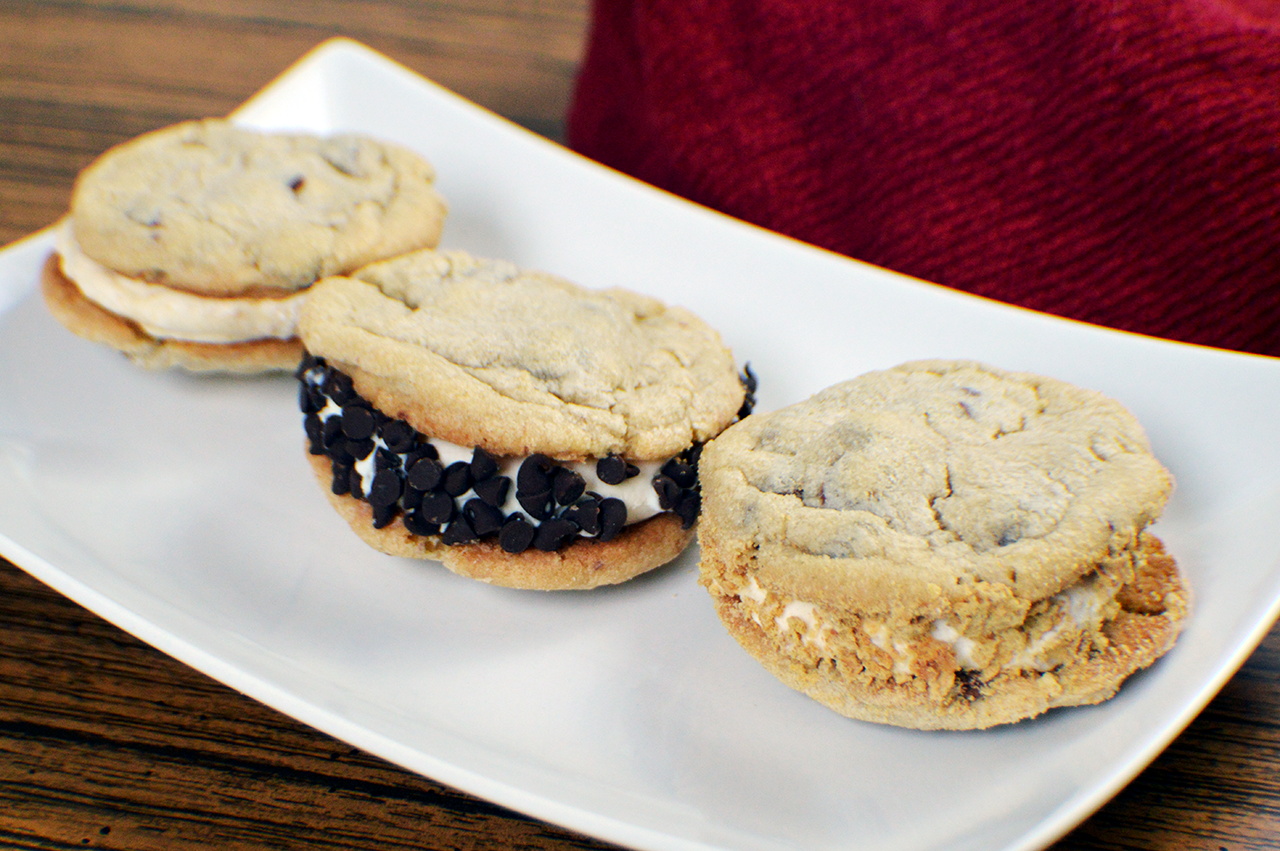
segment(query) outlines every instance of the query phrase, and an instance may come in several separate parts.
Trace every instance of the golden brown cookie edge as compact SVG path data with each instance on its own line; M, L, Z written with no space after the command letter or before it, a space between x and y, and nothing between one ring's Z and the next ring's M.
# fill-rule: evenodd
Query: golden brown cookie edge
M61 273L57 253L51 253L43 266L40 279L42 295L51 315L70 331L81 338L119 350L137 365L148 369L159 370L177 367L193 372L216 372L246 374L294 370L301 359L304 347L297 338L286 340L269 339L223 344L152 338L132 322L101 307L83 295L79 288Z
M753 658L784 684L853 719L923 730L973 730L1026 720L1055 707L1097 704L1114 696L1128 676L1151 665L1172 647L1189 613L1192 594L1174 560L1164 550L1161 540L1143 533L1136 561L1140 567L1133 586L1146 586L1141 595L1146 601L1161 600L1160 613L1122 611L1105 630L1112 644L1106 652L1050 672L1002 674L983 686L982 698L970 701L956 697L944 704L929 703L926 689L886 681L876 691L833 675L834 667L812 667L784 650L741 608L741 598L716 591L727 586L722 577L729 571L740 570L752 577L757 551L749 545L723 538L710 531L705 516L698 536L701 549L700 581L711 593L715 609L726 630ZM1120 595L1137 590L1127 585Z

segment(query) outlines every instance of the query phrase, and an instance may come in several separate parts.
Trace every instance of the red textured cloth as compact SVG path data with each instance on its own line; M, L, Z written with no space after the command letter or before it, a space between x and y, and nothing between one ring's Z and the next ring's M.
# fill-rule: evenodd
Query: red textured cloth
M588 50L568 120L568 144L590 157L710 207L847 255L967 291L1099 324L1210 345L1280 356L1280 0L701 0L595 0Z

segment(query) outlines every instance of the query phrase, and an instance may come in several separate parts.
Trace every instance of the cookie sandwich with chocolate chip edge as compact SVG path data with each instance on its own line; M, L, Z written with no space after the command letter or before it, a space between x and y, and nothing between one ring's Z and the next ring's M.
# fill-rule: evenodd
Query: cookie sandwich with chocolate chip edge
M42 291L51 313L74 334L119 350L144 367L244 373L294 369L302 354L296 320L307 288L316 280L438 242L447 206L434 188L434 171L426 160L406 148L362 136L256 132L218 118L180 124L149 133L107 151L78 176L68 214L56 227L56 248L42 271Z
M699 530L701 577L729 634L781 681L851 718L921 729L971 729L1018 721L1055 707L1097 703L1113 696L1128 675L1153 663L1172 646L1187 615L1190 593L1176 565L1147 527L1159 516L1172 487L1171 476L1153 455L1143 429L1131 414L1111 398L1055 379L963 361L921 361L863 375L785 409L749 417L707 444L700 465L704 504Z
M316 283L303 309L299 329L308 354L298 370L310 461L334 508L370 546L393 555L439 560L456 573L498 585L539 590L580 589L619 583L673 560L691 541L700 506L697 471L699 448L749 409L755 378L739 376L732 355L714 330L690 311L623 289L589 290L553 276L458 252L420 251Z

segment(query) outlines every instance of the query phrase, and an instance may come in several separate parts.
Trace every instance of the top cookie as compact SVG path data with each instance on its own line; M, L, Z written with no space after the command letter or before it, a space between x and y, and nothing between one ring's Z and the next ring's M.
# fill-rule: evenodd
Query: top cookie
M621 454L632 460L663 460L715 435L734 420L745 396L731 356L715 331L690 312L622 289L588 290L547 274L522 270L507 262L476 259L460 252L420 251L319 282L311 291L300 322L300 334L308 350L350 374L359 393L386 414L403 419L424 434L506 457L538 452L565 460Z
M1169 475L1152 455L1142 427L1121 405L1103 395L1057 380L960 361L920 361L869 374L826 390L793 407L742 421L708 446L702 460L704 504L721 506L717 525L760 546L760 579L801 599L856 605L863 611L931 612L942 595L964 595L966 586L978 581L1006 587L1015 598L1040 600L1073 584L1108 556L1130 549L1141 530L1158 516L1172 487Z
M79 175L70 204L76 239L86 256L119 273L203 295L228 296L303 289L318 279L437 242L447 207L433 187L434 171L425 160L405 148L359 136L261 133L236 127L222 119L189 122L149 133L110 150Z

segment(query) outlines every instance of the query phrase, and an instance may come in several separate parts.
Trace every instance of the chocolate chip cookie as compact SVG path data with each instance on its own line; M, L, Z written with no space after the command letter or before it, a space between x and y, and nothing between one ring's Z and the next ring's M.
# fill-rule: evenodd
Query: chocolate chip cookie
M547 590L589 588L623 581L674 559L690 542L700 505L697 471L699 448L745 412L754 380L739 376L731 354L711 327L688 311L623 289L589 290L548 274L520 269L509 262L423 250L315 284L302 311L300 333L309 355L298 371L311 463L335 506L364 540L386 553L439 560L454 572L504 586Z
M1148 526L1159 516L1173 485L1170 475L1155 458L1140 423L1116 401L1058 380L961 361L922 361L864 375L783 410L749 417L710 442L702 454L701 579L731 635L780 680L850 717L922 729L981 728L1036 716L1053 707L1095 703L1111 697L1130 673L1150 665L1173 645L1188 611L1190 593L1177 567Z
M44 268L42 285L50 311L74 333L121 350L143 366L243 372L295 368L302 350L296 335L297 316L307 288L317 279L437 243L446 212L429 163L408 149L362 136L256 132L217 118L160 129L109 150L78 176L68 217L58 226L56 251Z

